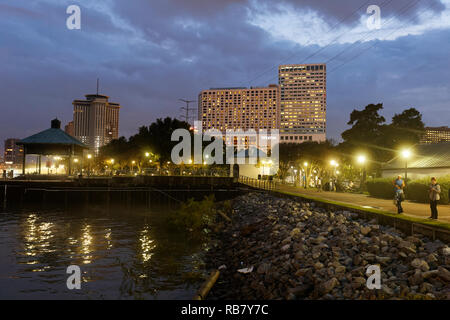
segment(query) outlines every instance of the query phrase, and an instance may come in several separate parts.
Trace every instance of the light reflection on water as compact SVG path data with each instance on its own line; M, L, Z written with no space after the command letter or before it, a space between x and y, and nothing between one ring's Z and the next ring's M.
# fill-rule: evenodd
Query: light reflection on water
M116 215L99 212L91 213L43 212L17 212L0 214L0 298L49 299L59 298L66 299L118 299L190 299L200 285L204 274L200 244L191 242L182 235L170 232L162 226L164 210L147 213L125 213ZM65 270L70 265L79 265L82 272L82 290L68 290L66 286L67 275Z

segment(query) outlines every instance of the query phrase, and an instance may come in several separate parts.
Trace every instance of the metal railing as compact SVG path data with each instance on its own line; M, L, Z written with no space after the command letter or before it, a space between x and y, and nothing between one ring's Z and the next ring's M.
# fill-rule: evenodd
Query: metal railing
M264 180L243 176L239 176L239 182L245 185L255 188L265 190L273 190L277 187L275 181L269 180Z

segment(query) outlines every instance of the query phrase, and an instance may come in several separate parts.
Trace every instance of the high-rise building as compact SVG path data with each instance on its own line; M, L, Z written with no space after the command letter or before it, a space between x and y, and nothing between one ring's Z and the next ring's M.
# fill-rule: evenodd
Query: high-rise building
M279 74L280 100L280 142L291 143L301 143L307 141L326 141L326 64L292 64L290 65L281 65L278 70Z
M443 142L450 142L450 128L447 126L442 126L440 127L427 127L425 128L425 132L420 141L421 144L427 144Z
M71 121L65 126L65 130L64 131L68 134L72 136L74 136L74 123L75 122Z
M109 97L104 95L94 94L85 95L86 100L74 100L72 104L74 109L74 116L73 120L74 124L74 134L76 138L88 146L96 154L98 154L99 148L107 144L111 141L118 138L119 130L119 118L120 104L111 102L108 101Z
M11 138L4 141L4 160L5 164L22 164L23 156L24 152L23 151L23 147L15 144L21 140L17 139Z
M227 129L236 130L246 130L253 129L258 132L261 128L269 130L278 128L278 108L279 90L278 86L273 84L266 87L258 87L246 88L242 87L228 88L213 88L201 91L198 98L198 117L201 121L203 130L215 129L225 133Z

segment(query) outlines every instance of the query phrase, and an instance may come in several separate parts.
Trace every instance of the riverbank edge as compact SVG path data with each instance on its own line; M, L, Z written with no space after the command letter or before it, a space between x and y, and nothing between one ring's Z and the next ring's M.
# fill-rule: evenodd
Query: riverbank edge
M367 220L376 219L378 224L391 226L404 232L409 235L416 233L419 233L434 240L438 239L446 243L450 243L450 223L417 218L403 215L399 215L386 211L373 208L366 208L356 205L311 196L307 195L278 190L270 190L269 193L275 197L286 198L302 202L314 202L321 207L352 211Z

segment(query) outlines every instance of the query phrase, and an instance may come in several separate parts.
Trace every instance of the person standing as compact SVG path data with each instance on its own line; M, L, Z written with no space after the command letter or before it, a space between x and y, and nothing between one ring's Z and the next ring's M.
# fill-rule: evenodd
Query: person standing
M398 214L404 213L403 212L402 203L404 200L404 191L405 183L400 174L394 182L394 189L395 193L394 197L396 204L398 212Z
M431 215L428 219L437 219L438 215L437 205L440 198L441 189L439 184L437 183L437 179L434 177L431 178L431 183L429 191Z

